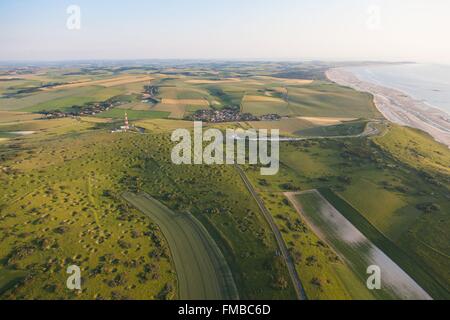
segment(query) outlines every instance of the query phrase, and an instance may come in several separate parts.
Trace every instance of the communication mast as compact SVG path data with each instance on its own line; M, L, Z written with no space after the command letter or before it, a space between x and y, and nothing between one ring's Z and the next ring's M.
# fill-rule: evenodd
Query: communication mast
M125 117L124 124L125 124L123 128L124 130L128 130L130 129L129 125L128 116L126 112L125 113Z

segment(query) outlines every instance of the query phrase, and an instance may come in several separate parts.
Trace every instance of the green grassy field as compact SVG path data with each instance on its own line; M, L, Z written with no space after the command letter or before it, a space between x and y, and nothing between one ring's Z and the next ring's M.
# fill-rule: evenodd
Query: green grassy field
M34 120L38 119L41 116L34 114L20 112L16 112L0 111L0 126L4 125L22 123L27 121Z
M70 122L69 130L59 127L52 129L51 122L61 123L60 120L47 121L46 132L14 140L15 145L21 145L21 150L11 149L9 145L0 146L0 155L2 159L0 213L2 239L0 260L4 268L27 273L26 282L19 281L17 286L3 293L2 299L171 299L176 298L176 279L165 242L157 227L145 216L128 206L120 197L122 190L120 181L124 175L120 168L131 164L118 153L109 151L115 148L111 140L112 135L100 135L88 132L89 126L76 127L77 121ZM81 292L73 292L66 289L66 268L73 263L81 267L83 282Z
M450 169L448 164L450 163L450 153L447 147L432 140L429 135L421 131L404 127L394 126L385 136L376 138L373 140L380 148L390 154L399 161L404 162L410 166L419 170L429 170L437 174L450 174Z
M18 287L4 293L3 299L46 298L95 299L118 299L125 297L136 299L172 299L177 297L175 278L166 244L159 231L149 218L125 204L118 195L125 191L145 191L176 211L190 211L204 225L223 253L232 272L241 298L291 299L295 297L285 266L275 258L276 244L268 226L242 184L238 175L232 168L220 167L174 166L170 160L170 142L167 128L178 125L167 120L156 120L155 132L150 135L119 134L113 135L94 122L71 119L36 120L32 126L39 131L34 135L11 140L16 147L11 149L9 144L0 145L3 169L0 173L2 196L0 200L3 240L0 245L2 254L0 258L5 267L29 272L34 276L29 281L19 283ZM65 289L65 268L70 264L80 265L84 281L83 291L78 294Z
M141 172L139 178L143 183L142 189L157 199L162 201L170 208L177 211L189 211L205 226L224 254L235 278L240 298L246 298L257 297L275 299L291 299L295 297L295 293L290 283L286 268L280 260L274 259L277 246L269 227L241 181L239 175L229 166L174 166L169 159L171 144L165 136L159 138L142 136L140 140L140 150L152 150L151 157L145 163L145 170Z
M374 299L373 295L367 291L361 281L355 275L346 263L338 257L331 247L326 244L318 237L298 214L294 208L287 202L283 194L277 192L263 191L259 183L259 189L258 190L267 208L270 210L288 248L307 296L311 300L340 300L363 299ZM257 184L259 180L255 179Z
M329 189L320 189L320 192L324 197L328 201L349 221L374 244L378 247L386 254L426 290L431 293L437 298L442 298L446 296L446 289L427 269L423 264L415 260L382 234L356 210L344 200Z
M350 89L326 82L316 82L299 88L293 87L288 87L288 94L289 108L293 114L303 116L316 117L314 116L341 117L368 118L380 118L381 116L373 103L371 95L364 93L360 93Z
M0 270L0 295L14 287L17 283L20 283L27 273L24 271L14 270L10 270L2 268Z
M448 267L450 260L446 252L449 252L448 220L448 174L444 172L441 165L450 154L448 150L425 135L419 135L425 139L417 149L422 155L418 156L411 152L406 153L407 157L401 156L402 152L397 153L396 149L408 150L404 145L414 142L415 130L391 126L387 134L374 138L351 138L344 140L329 140L294 142L284 144L280 154L281 168L277 176L264 178L264 182L259 187L261 194L267 194L266 198L273 201L274 194L294 188L304 190L319 188L330 188L349 203L353 207L374 227L403 251L433 279L430 284L437 282L441 284L440 288L432 285L428 290L432 296L444 298L449 296ZM247 172L257 184L261 178L257 169ZM424 211L423 206L433 204L431 211ZM274 214L281 208L274 207Z
M156 110L171 112L174 118L179 118L201 108L221 108L228 105L241 106L244 112L260 115L275 113L285 116L318 116L368 118L376 118L381 117L372 102L370 95L361 93L326 82L317 81L309 84L307 83L283 82L287 79L281 79L266 77L259 77L246 79L236 78L229 80L223 79L218 81L188 77L166 77L160 78L152 83L158 88L158 97L162 102L156 106ZM164 103L170 98L171 103Z
M280 130L280 134L285 135L283 136L295 135L295 131L296 132L303 129L314 128L315 125L307 121L297 118L287 118L277 121L258 121L242 123L241 125L245 128L264 129L276 129Z
M309 137L320 136L328 137L339 136L351 136L361 134L364 130L367 124L367 121L350 121L352 122L347 122L343 124L327 126L318 126L301 130L296 131L295 134L297 135Z
M58 92L46 94L46 101L32 105L32 106L18 109L21 111L30 112L39 112L45 110L53 110L58 109L64 111L68 111L74 106L82 106L88 103L104 101L124 93L124 91L119 88L111 88L91 87L93 88L86 87L84 88L79 88L83 90L71 89L67 90L61 98L55 98ZM23 101L19 101L20 104L25 103Z
M18 136L14 134L9 132L0 132L0 138L12 138Z
M79 69L59 70L55 68L49 68L40 73L20 79L0 82L0 93L3 87L3 94L17 94L10 97L0 97L0 110L12 110L30 112L35 112L56 110L71 111L73 106L82 106L89 103L100 102L113 98L119 100L123 97L128 98L129 109L136 111L150 111L139 102L145 86L150 84L158 88L156 98L162 102L152 105L151 111L168 112L171 118L178 119L188 116L197 110L212 108L219 109L229 105L241 107L243 111L258 115L274 113L284 116L320 116L341 117L350 116L360 118L371 118L380 116L374 107L370 96L326 82L316 81L311 83L279 78L255 76L264 69L256 68L252 77L242 77L236 72L222 72L230 78L222 78L203 72L207 77L202 77L194 70L184 71L183 75L152 74L153 80L149 82L127 83L117 83L109 87L98 85L89 85L89 81L101 81L128 76L143 76L140 69L127 69L119 73L111 72L111 70L88 71ZM29 92L20 92L43 84L83 82L87 84L80 87L53 89L46 91L37 90ZM292 128L294 122L290 122L287 130L293 132L305 129L302 125ZM150 117L142 112L143 119Z
M167 240L177 274L179 298L183 300L238 300L238 294L232 274L222 253L201 223L188 213L177 214L153 199L144 194L137 195L125 193L124 198L158 224Z
M30 80L25 79L15 78L18 80L4 81L0 81L0 95L3 95L12 94L16 92L21 89L24 89L38 86L41 82L36 80L28 79Z
M29 76L22 79L18 76L21 80L5 81L0 81L0 96L2 93L5 97L0 98L0 110L10 110L30 112L35 112L57 110L68 111L74 106L82 106L88 103L101 102L111 98L126 95L142 93L144 85L148 84L148 81L132 83L122 83L118 82L110 86L108 85L104 86L94 83L90 85L89 82L106 80L129 76L134 76L131 74L125 74L115 75L106 73L104 74L86 74L82 72L79 74L70 76L65 74L62 70L53 70L49 69L39 74ZM38 90L41 85L54 83L65 84L71 83L86 82L86 85L71 88L65 87L46 90ZM27 91L23 91L31 88L36 90ZM5 95L13 94L9 97Z
M62 118L60 119L55 119L50 121L46 120L40 120L17 122L10 122L0 125L0 131L4 134L10 135L10 132L31 131L35 132L35 134L28 136L22 136L20 140L33 139L38 139L70 133L75 134L94 127L94 123L92 122L78 120L70 118Z
M241 104L243 112L253 114L258 116L262 115L271 114L277 114L281 116L287 116L291 114L288 103L282 99L266 96L259 94L261 95L246 95L243 99Z
M124 119L125 112L126 112L130 121L138 120L153 119L167 118L170 113L168 112L149 110L150 111L138 110L125 110L116 108L97 114L96 116L101 118Z
M359 299L363 299L368 295L372 295L378 299L430 299L429 295L412 280L386 257L377 247L356 228L346 218L339 209L334 207L318 192L314 190L301 193L292 193L288 195L289 199L293 202L300 214L307 220L309 225L320 235L321 239L331 245L335 250L350 266L355 275L360 280L353 284L355 294ZM368 276L366 271L369 265L378 265L382 271L382 285L381 290L369 291L365 285Z
M268 186L260 184L257 167L249 171L250 175L279 226L290 250L302 252L297 265L298 271L309 297L314 299L348 299L362 297L352 291L354 278L345 264L335 259L335 255L330 249L317 244L319 240L305 225L299 229L291 227L296 218L292 208L283 204L282 199L276 193L284 190L283 183L291 183L303 188L326 186L331 186L360 209L363 215L370 213L370 192L382 189L384 200L392 196L399 197L398 187L411 184L415 177L410 174L404 174L396 167L389 168L393 162L388 155L380 155L378 149L368 149L363 139L352 139L348 141L307 141L299 143L287 143L282 150L282 169L277 176L267 178ZM195 213L226 207L226 198L217 203L217 197L210 189L202 191L205 181L210 181L209 175L189 166L187 170L169 165L166 160L162 161L163 166L157 165L162 160L161 156L169 153L170 142L163 143L166 132L181 126L190 127L188 123L160 119L162 120L144 120L141 125L156 133L157 140L149 144L145 136L139 137L118 136L114 145L129 144L136 155L142 154L143 150L152 150L152 159L160 159L155 162L147 159L143 176L137 173L143 170L135 166L132 176L139 177L141 186L156 197L166 194L182 194L181 198L162 198L164 202L173 204L176 209L186 199L200 197L203 209L193 207L187 203L182 205ZM8 128L16 130L31 129L40 130L35 135L19 138L20 143L40 145L63 137L69 143L80 140L80 131L96 129L96 122L77 121L72 119L61 119L59 120L41 120ZM249 238L236 240L236 229L227 227L227 223L222 215L210 215L198 214L199 218L217 242L226 256L233 273L242 276L244 269L252 267L243 260L229 257L241 256L232 250L229 241L223 239L232 239L238 243L248 243ZM401 234L407 233L410 227L415 225L414 219L423 219L423 215L414 206L420 199L411 204L410 199L400 196L403 200L416 213L391 218L389 237L394 240L401 238ZM109 166L116 167L133 165L127 161L112 161L120 154L129 155L129 151L118 152L113 148L107 152L103 151L104 156L109 157L114 154ZM236 281L241 294L250 295L268 294L268 290L260 292L250 285L243 288L243 282ZM97 139L110 140L102 131L83 132L83 140ZM43 149L42 154L67 154L63 157L54 157L51 162L71 159L66 146L60 153L55 146L53 153ZM89 148L95 155L92 159L101 166L103 162L99 156L97 145ZM213 190L232 190L220 181L215 180ZM186 183L192 184L194 180L201 194L181 187ZM393 183L386 188L384 184L373 183L367 185L367 179L371 178L381 182L387 179ZM228 170L218 167L210 172L211 176L221 176ZM436 244L442 245L442 239L435 237L444 235L440 232L432 234ZM236 199L245 194L245 189L232 194L230 199ZM385 201L383 214L389 217L390 208ZM376 225L376 218L373 214L367 220ZM368 192L364 202L361 198L361 192ZM262 273L257 277L253 278L252 281L262 280ZM425 191L430 186L427 181L422 187ZM340 176L351 176L350 183ZM45 162L37 160L41 167L46 167ZM235 175L228 171L226 180ZM108 148L109 143L102 142L103 148ZM426 234L422 241L427 240L430 235ZM81 178L84 173L84 169L79 172ZM372 212L380 212L375 206ZM384 171L379 170L380 165L384 167ZM374 158L369 161L371 152ZM264 221L260 220L259 224L264 225ZM261 287L268 286L269 281ZM442 206L446 203L443 198ZM380 222L387 219L380 218ZM433 254L434 250L426 254ZM277 268L283 269L280 264ZM348 163L344 165L343 159ZM446 262L441 259L439 263ZM385 137L390 138L389 133ZM15 164L19 167L23 164ZM335 171L339 168L339 174ZM43 176L49 175L43 172ZM186 178L180 179L180 175ZM430 198L424 195L424 199ZM285 281L289 277L285 275ZM444 246L441 250L446 251Z
M99 102L124 93L124 91L117 88L87 87L83 87L81 88L76 88L53 91L43 91L19 98L10 98L0 100L0 106L1 110L10 110L30 112L37 112L45 110L49 111L57 109L63 110L67 110L76 105L83 105L90 102Z
M11 272L26 276L2 293L1 299L175 299L179 297L176 269L165 238L152 219L130 205L120 196L125 192L137 193L144 192L174 212L190 212L206 229L223 254L235 280L239 297L243 299L294 299L296 295L271 230L236 171L231 166L174 166L170 160L172 130L192 127L192 123L178 120L200 108L219 108L232 105L257 114L277 112L287 116L279 121L205 125L223 130L230 127L278 129L285 135L326 136L331 138L282 143L280 153L280 172L275 176L261 177L258 166L243 166L246 173L273 217L294 260L298 273L309 299L337 299L374 298L358 288L360 281L346 263L308 227L282 194L287 191L327 188L354 210L366 222L359 225L373 242L383 237L420 266L424 275L412 263L407 270L429 284L433 297L448 298L450 290L449 227L450 151L420 131L391 125L377 137L352 137L333 139L332 135L358 135L368 120L381 117L373 104L371 96L325 81L320 69L305 70L303 66L289 66L296 72L280 71L287 67L275 63L210 66L148 67L43 68L18 80L0 80L0 279L11 279ZM36 120L42 115L29 113L54 109L70 110L73 106L111 98L122 101L122 105L93 117ZM42 84L103 80L123 76L146 74L155 80L115 85L108 87L97 85L42 91L28 91ZM82 292L72 292L65 288L66 267L76 263L82 268L83 288ZM110 130L122 122L125 110L132 124L145 129L145 134L111 134ZM156 99L171 99L165 103L143 105L141 99L145 84L158 87ZM334 125L318 124L300 117L333 117L359 119ZM36 131L29 136L10 136L13 131ZM310 76L313 82L290 78L294 75Z

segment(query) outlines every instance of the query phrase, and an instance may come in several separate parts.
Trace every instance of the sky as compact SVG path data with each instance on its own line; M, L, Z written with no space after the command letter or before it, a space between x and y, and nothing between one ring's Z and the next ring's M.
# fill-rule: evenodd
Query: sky
M0 0L0 60L34 60L145 59L173 59L312 60L377 60L426 62L450 64L450 42L448 38L450 27L450 1L446 0L222 0L7 0ZM66 10L72 5L76 5L80 10L79 18ZM74 29L78 20L80 28Z

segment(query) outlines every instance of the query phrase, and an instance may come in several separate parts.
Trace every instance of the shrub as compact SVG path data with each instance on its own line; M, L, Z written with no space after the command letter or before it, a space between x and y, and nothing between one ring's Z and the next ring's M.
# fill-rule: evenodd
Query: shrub
M416 207L417 209L426 213L428 213L435 212L440 210L440 206L437 204L430 202L425 202L427 203L422 203L417 205Z
M284 190L291 191L299 191L300 189L300 188L296 186L291 183L284 183L278 186L280 187L280 188Z

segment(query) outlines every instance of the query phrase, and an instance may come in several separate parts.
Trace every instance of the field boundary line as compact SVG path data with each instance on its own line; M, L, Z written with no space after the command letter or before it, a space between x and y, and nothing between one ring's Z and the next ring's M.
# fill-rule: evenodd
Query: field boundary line
M239 293L233 275L226 259L219 247L202 223L193 215L189 212L174 211L145 192L138 193L124 192L121 197L135 208L141 212L157 225L167 243L170 252L172 265L176 273L178 297L185 300L200 299L239 300Z
M287 196L296 209L302 205L297 201L291 201L293 196L302 194L315 193L333 207L337 211L375 246L379 248L384 254L410 277L426 292L434 299L439 299L446 296L447 289L439 283L439 278L432 273L431 274L427 271L425 266L418 262L407 252L391 240L379 230L350 203L339 195L328 188L320 188L303 191L287 193ZM328 198L327 192L330 192L341 201L350 209L355 212L355 215L350 214L344 210L332 200ZM300 211L298 212L303 216L306 216ZM322 194L324 191L326 194Z
M300 216L302 216L313 231L323 241L328 244L339 257L348 264L350 268L354 271L356 276L364 282L365 278L361 278L359 274L363 272L358 265L357 260L352 260L351 256L346 254L345 250L341 252L342 248L337 247L333 241L333 235L330 236L326 230L322 232L321 228L312 217L311 210L308 214L301 201L295 197L301 195L313 194L325 205L333 209L336 214L340 215L347 225L350 226L363 237L365 242L385 256L399 270L404 274L404 280L412 283L414 287L419 289L412 289L413 295L409 295L408 291L405 291L407 295L408 299L414 299L415 294L419 294L417 297L424 300L433 299L429 292L428 288L426 289L412 276L410 271L395 258L395 254L386 247L374 240L371 236L366 234L366 229L351 219L330 201L321 192L319 188L305 191L285 193L285 195L294 206ZM404 293L401 288L405 285L399 284L389 295L393 294L393 297L401 297ZM322 209L318 209L317 214L321 215ZM391 246L396 246L393 242Z

